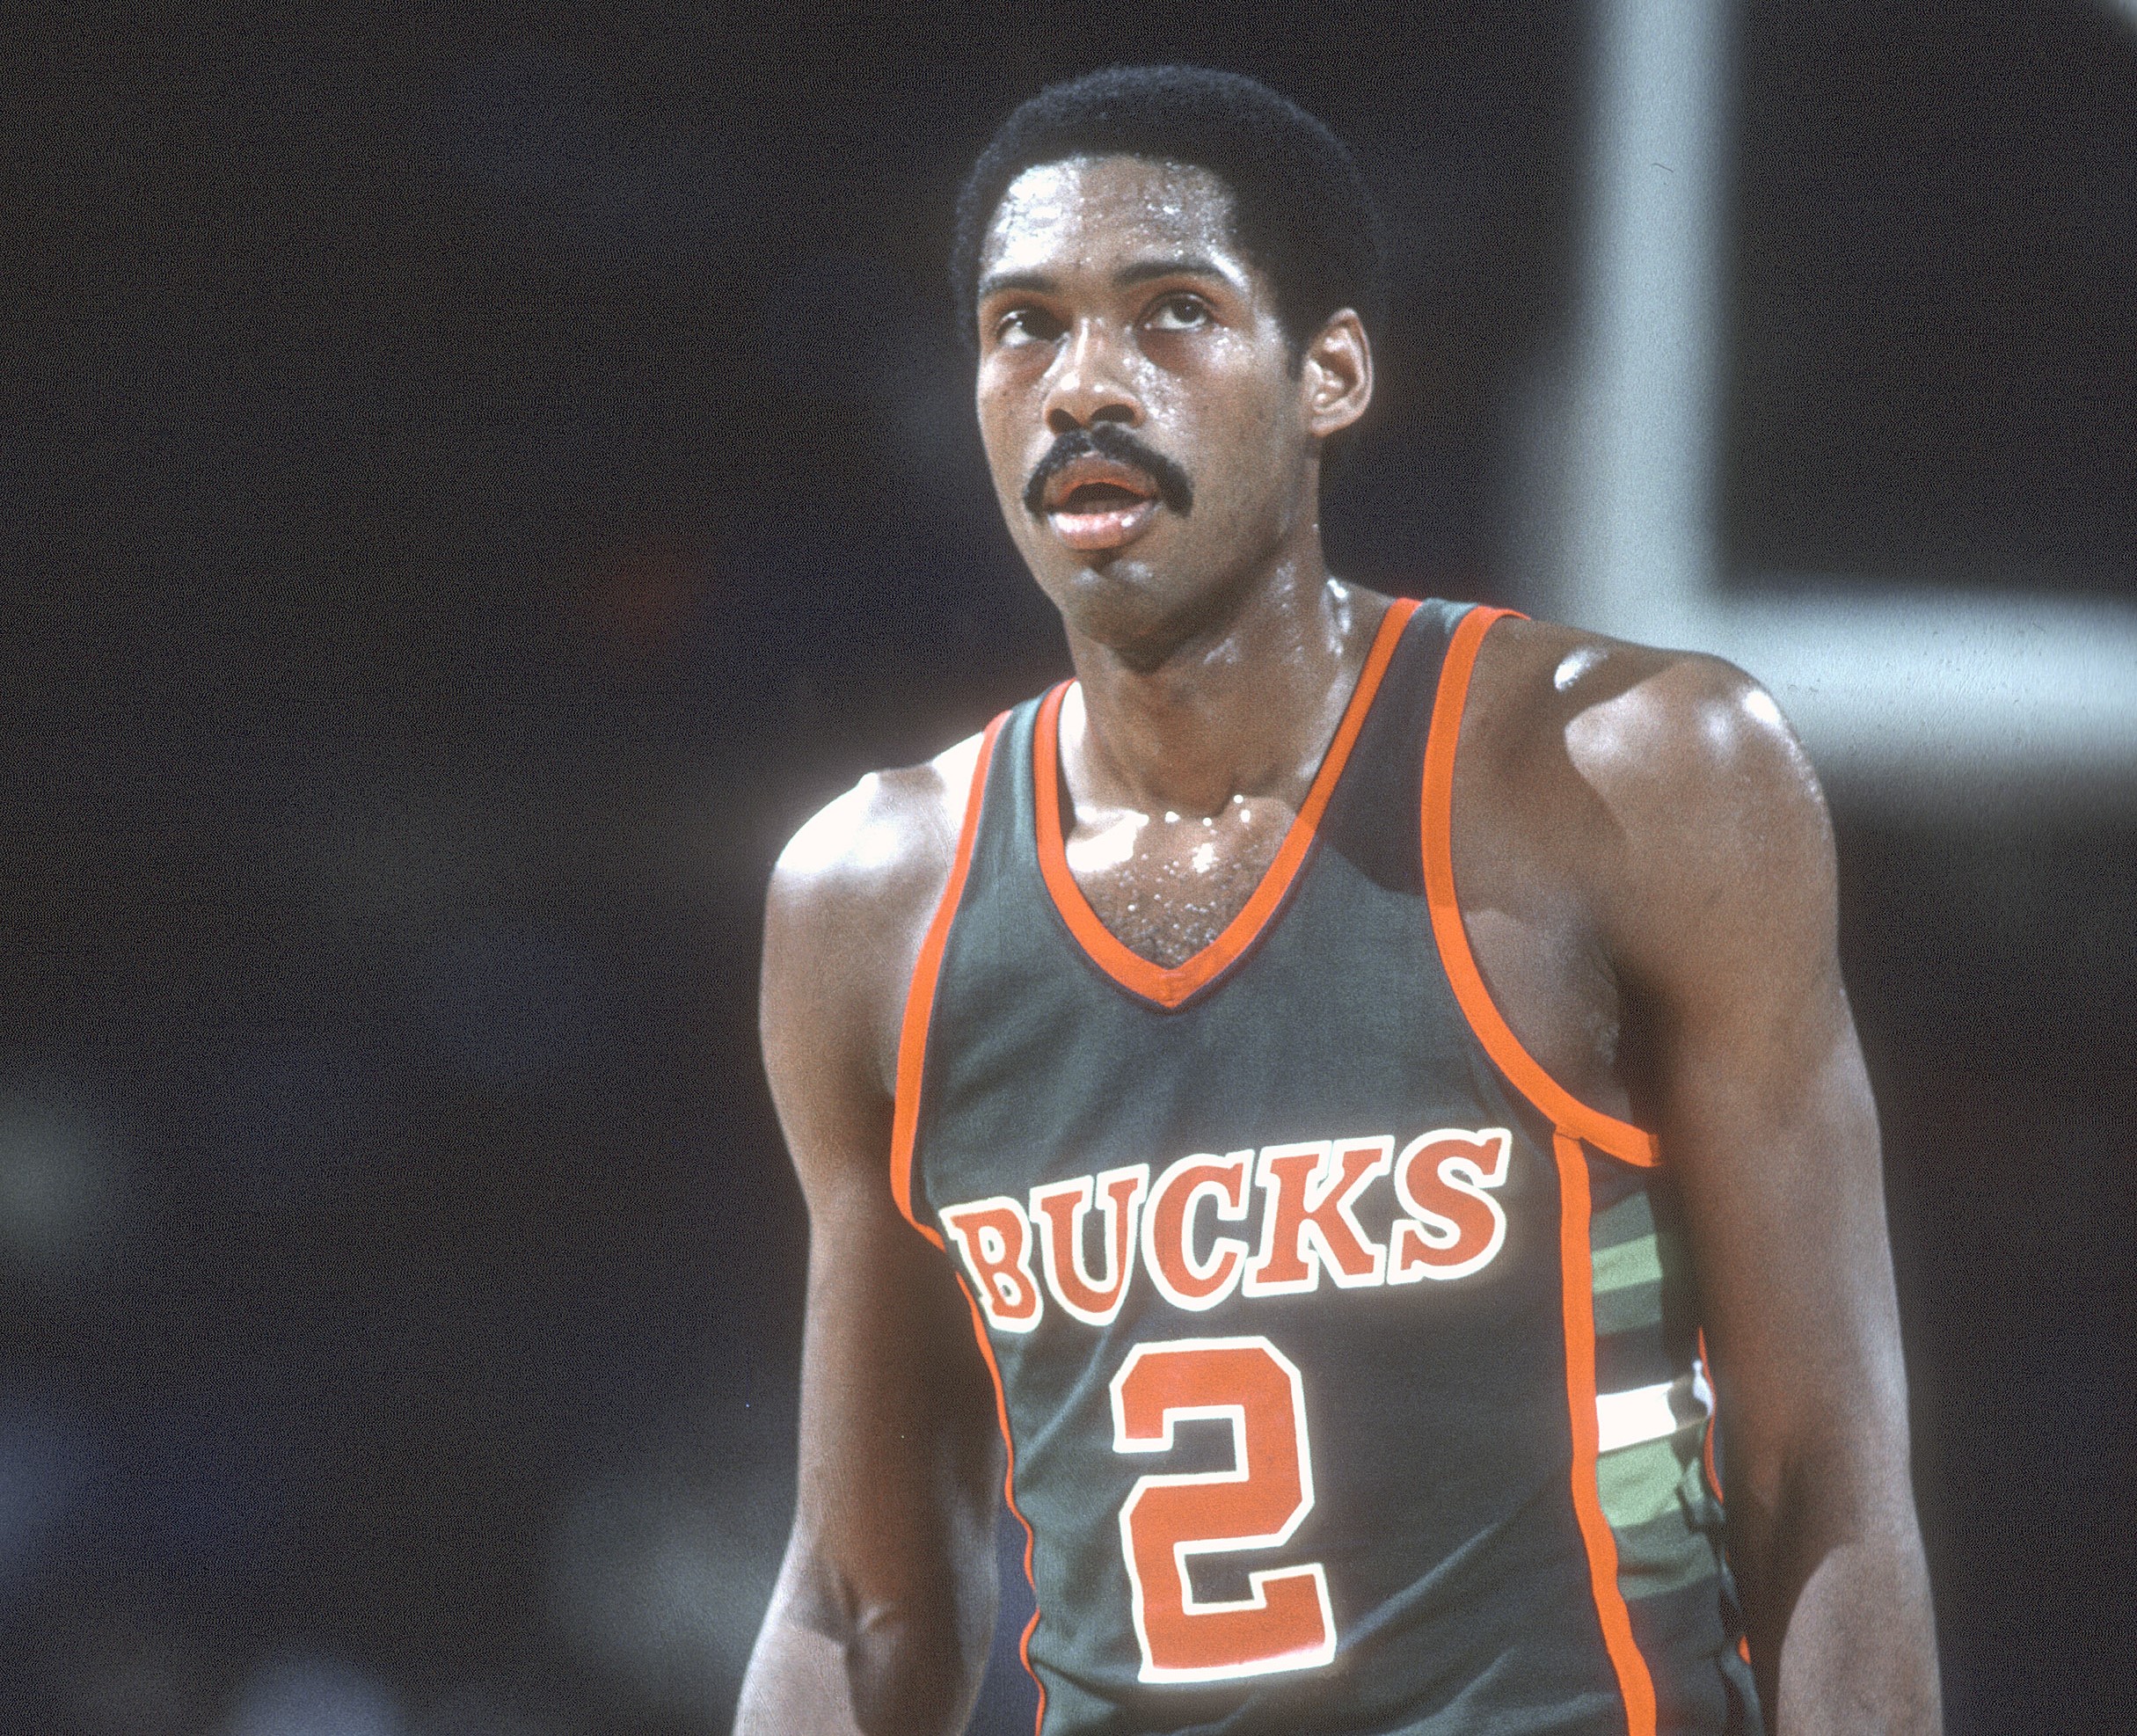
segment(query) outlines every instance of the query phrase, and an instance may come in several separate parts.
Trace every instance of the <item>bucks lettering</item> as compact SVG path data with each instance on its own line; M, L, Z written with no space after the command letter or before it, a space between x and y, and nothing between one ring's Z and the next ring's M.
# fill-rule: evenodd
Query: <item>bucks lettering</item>
M1103 1327L1117 1318L1138 1273L1169 1305L1188 1313L1206 1312L1237 1292L1248 1299L1313 1293L1325 1282L1342 1289L1461 1280L1488 1266L1505 1244L1506 1214L1493 1193L1506 1181L1511 1142L1507 1128L1434 1129L1397 1149L1392 1136L1318 1140L1181 1157L1154 1175L1146 1163L1034 1186L1026 1203L1003 1194L945 1207L938 1215L990 1325L1007 1333L1033 1331L1051 1305L1082 1324ZM1386 1222L1384 1239L1367 1225Z

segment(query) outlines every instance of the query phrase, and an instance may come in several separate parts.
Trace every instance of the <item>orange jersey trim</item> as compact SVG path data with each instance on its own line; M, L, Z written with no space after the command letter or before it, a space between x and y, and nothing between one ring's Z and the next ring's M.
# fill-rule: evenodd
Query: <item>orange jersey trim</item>
M1055 687L1043 700L1035 733L1036 824L1039 866L1054 904L1077 943L1099 968L1129 991L1169 1010L1178 1006L1228 969L1256 940L1280 906L1315 840L1317 826L1353 746L1404 626L1419 605L1404 599L1391 603L1377 630L1363 669L1311 785L1273 860L1245 905L1213 942L1177 966L1162 967L1134 952L1105 927L1086 900L1067 863L1061 820L1058 720L1068 683Z
M1465 701L1478 649L1491 624L1514 611L1477 607L1465 615L1451 638L1440 675L1425 755L1422 810L1424 872L1431 919L1440 957L1463 1015L1492 1059L1515 1085L1552 1123L1623 1162L1647 1168L1659 1162L1653 1135L1580 1102L1559 1084L1527 1051L1499 1010L1474 960L1457 899L1452 859L1451 832L1454 765Z
M1005 1388L978 1301L961 1271L954 1273L967 1302L974 1335L994 1387L997 1422L1005 1448L1004 1501L1027 1535L1023 1566L1033 1596L1033 1611L1020 1637L1018 1649L1020 1662L1039 1692L1034 1732L1043 1731L1046 1709L1046 1687L1031 1663L1029 1647L1040 1619L1033 1567L1035 1531L1017 1505L1015 1495L1016 1456L1007 1406Z
M923 1063L932 1007L949 930L966 884L974 845L985 785L997 740L1007 714L988 724L978 751L948 880L924 936L906 997L898 1050L890 1159L890 1182L893 1200L901 1214L938 1248L945 1247L941 1236L916 1218L911 1207L911 1181Z
M1597 1463L1599 1449L1590 1236L1591 1204L1586 1158L1577 1138L1560 1129L1552 1139L1561 1188L1561 1253L1567 1393L1573 1451L1570 1481L1572 1497L1588 1559L1593 1593L1605 1645L1618 1681L1627 1716L1629 1736L1655 1736L1657 1712L1652 1675L1632 1635L1629 1612L1618 1584L1616 1540L1601 1506Z

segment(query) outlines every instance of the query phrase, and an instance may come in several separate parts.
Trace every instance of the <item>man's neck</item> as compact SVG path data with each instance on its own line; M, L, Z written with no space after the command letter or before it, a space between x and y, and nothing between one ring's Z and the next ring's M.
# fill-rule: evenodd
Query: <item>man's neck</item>
M1315 551L1314 557L1278 571L1219 619L1192 633L1156 662L1134 662L1103 646L1069 635L1082 703L1063 708L1061 744L1068 784L1077 806L1200 815L1217 813L1236 796L1273 799L1295 808L1302 800L1358 677L1387 601L1331 579Z

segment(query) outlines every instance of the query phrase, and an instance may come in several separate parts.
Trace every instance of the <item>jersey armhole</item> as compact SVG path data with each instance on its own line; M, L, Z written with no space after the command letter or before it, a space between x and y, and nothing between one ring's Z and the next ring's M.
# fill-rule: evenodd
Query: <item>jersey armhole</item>
M915 1215L911 1199L912 1172L925 1052L936 991L950 929L963 893L971 865L986 785L996 743L1008 714L1004 713L988 725L975 757L950 874L923 937L904 1004L898 1048L889 1170L893 1199L901 1214L939 1249L945 1246L942 1236Z
M1456 894L1451 846L1453 777L1457 743L1469 686L1483 638L1493 624L1516 611L1479 606L1470 609L1454 631L1444 659L1427 735L1422 791L1422 852L1427 904L1440 959L1464 1018L1492 1061L1519 1090L1557 1127L1626 1163L1652 1168L1659 1160L1654 1136L1575 1098L1522 1046L1493 1001L1473 957Z

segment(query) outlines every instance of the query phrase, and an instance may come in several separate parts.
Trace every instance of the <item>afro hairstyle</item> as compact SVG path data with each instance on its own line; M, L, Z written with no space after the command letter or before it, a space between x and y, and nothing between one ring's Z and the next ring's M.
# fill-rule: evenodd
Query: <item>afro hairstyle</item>
M969 344L976 341L976 293L980 252L989 222L1010 185L1028 168L1078 157L1124 155L1199 167L1215 176L1231 193L1234 234L1245 256L1268 276L1275 292L1278 316L1296 358L1331 315L1347 306L1376 330L1385 296L1380 220L1363 179L1350 152L1325 125L1269 86L1241 74L1185 65L1106 68L1045 89L1014 110L984 148L962 186L957 206L949 273L960 328Z

